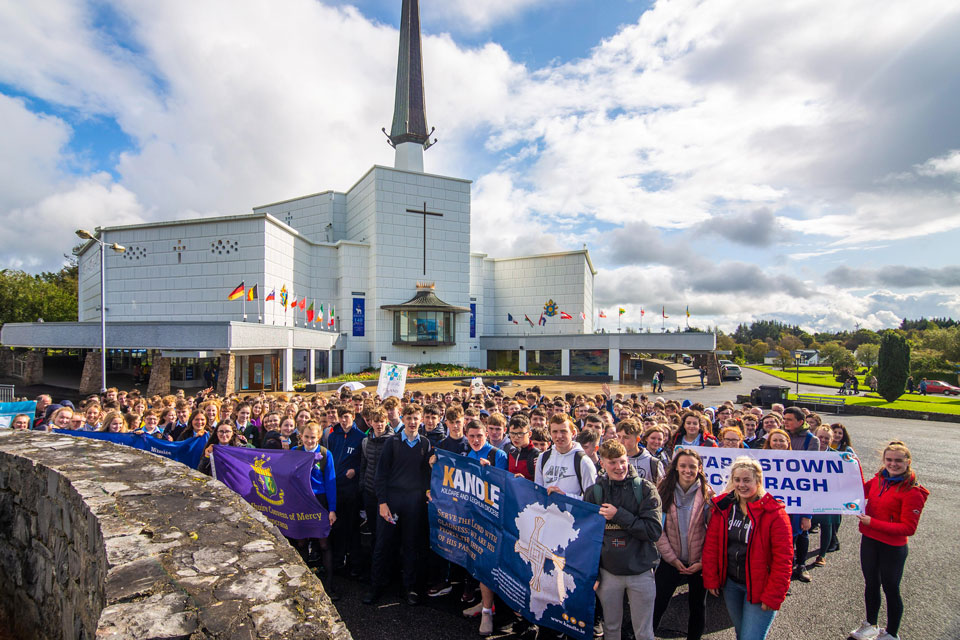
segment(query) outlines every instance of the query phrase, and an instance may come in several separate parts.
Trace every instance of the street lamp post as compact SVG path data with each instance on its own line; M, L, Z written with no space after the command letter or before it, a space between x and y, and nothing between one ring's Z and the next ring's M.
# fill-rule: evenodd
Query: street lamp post
M101 394L106 393L106 367L105 363L106 353L106 334L105 330L106 324L105 320L106 306L105 267L105 249L108 245L88 231L83 229L80 229L75 232L79 238L96 242L99 246L100 256L100 291L101 303L100 307L101 341ZM115 242L108 246L117 253L122 253L127 249Z
M796 367L796 392L799 397L799 367L801 360L801 354L798 352L794 352L793 356L794 356Z

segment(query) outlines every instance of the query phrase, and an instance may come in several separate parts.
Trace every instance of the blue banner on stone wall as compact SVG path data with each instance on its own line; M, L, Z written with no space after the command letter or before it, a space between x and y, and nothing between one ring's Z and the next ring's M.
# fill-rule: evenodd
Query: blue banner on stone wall
M437 451L438 460L433 469L429 507L431 548L441 556L465 568L482 583L496 592L508 606L536 624L545 626L582 640L592 639L595 601L594 585L597 576L605 522L596 506L558 494L548 495L546 489L494 467L442 451Z
M147 435L131 433L89 432L57 429L53 432L60 434L99 440L107 441L128 446L174 460L195 469L197 468L202 457L204 449L208 441L208 437L192 437L187 440L178 442L171 442Z
M28 428L32 427L36 411L36 401L20 401L18 402L6 402L0 403L0 428L5 428L9 427L14 417L20 414L27 414L30 420Z
M476 338L476 315L477 307L476 303L470 303L470 338Z
M365 298L353 298L353 320L352 335L355 337L363 337L365 334Z

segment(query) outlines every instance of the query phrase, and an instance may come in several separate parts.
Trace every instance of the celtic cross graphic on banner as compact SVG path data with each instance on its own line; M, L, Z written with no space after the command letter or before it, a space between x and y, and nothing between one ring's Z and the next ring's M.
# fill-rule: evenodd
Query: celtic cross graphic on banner
M403 396L407 374L408 365L386 361L382 361L377 392L382 399L392 396L400 398Z

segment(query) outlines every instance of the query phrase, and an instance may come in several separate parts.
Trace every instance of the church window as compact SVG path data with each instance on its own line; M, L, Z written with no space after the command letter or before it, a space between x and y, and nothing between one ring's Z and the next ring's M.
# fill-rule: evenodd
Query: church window
M220 239L211 242L211 254L218 255L228 255L238 251L239 244L237 240L227 239Z
M146 258L147 252L145 248L141 246L128 246L125 252L119 255L122 259L130 261L137 261Z

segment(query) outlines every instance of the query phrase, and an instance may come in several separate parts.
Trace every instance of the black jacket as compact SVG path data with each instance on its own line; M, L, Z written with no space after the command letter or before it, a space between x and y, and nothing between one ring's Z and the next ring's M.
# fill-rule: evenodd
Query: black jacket
M384 446L390 438L397 437L390 430L386 430L383 435L378 437L374 435L372 431L363 441L361 446L362 452L362 456L359 475L360 477L360 485L363 491L370 493L375 494L375 479L377 466Z
M608 503L618 508L614 518L605 523L600 566L614 575L637 575L657 567L660 557L655 545L662 532L661 500L655 486L647 480L641 479L631 465L624 481L613 481L605 475L599 477L596 484L587 489L583 497L584 501L599 505ZM638 483L642 500L638 503L633 483Z

